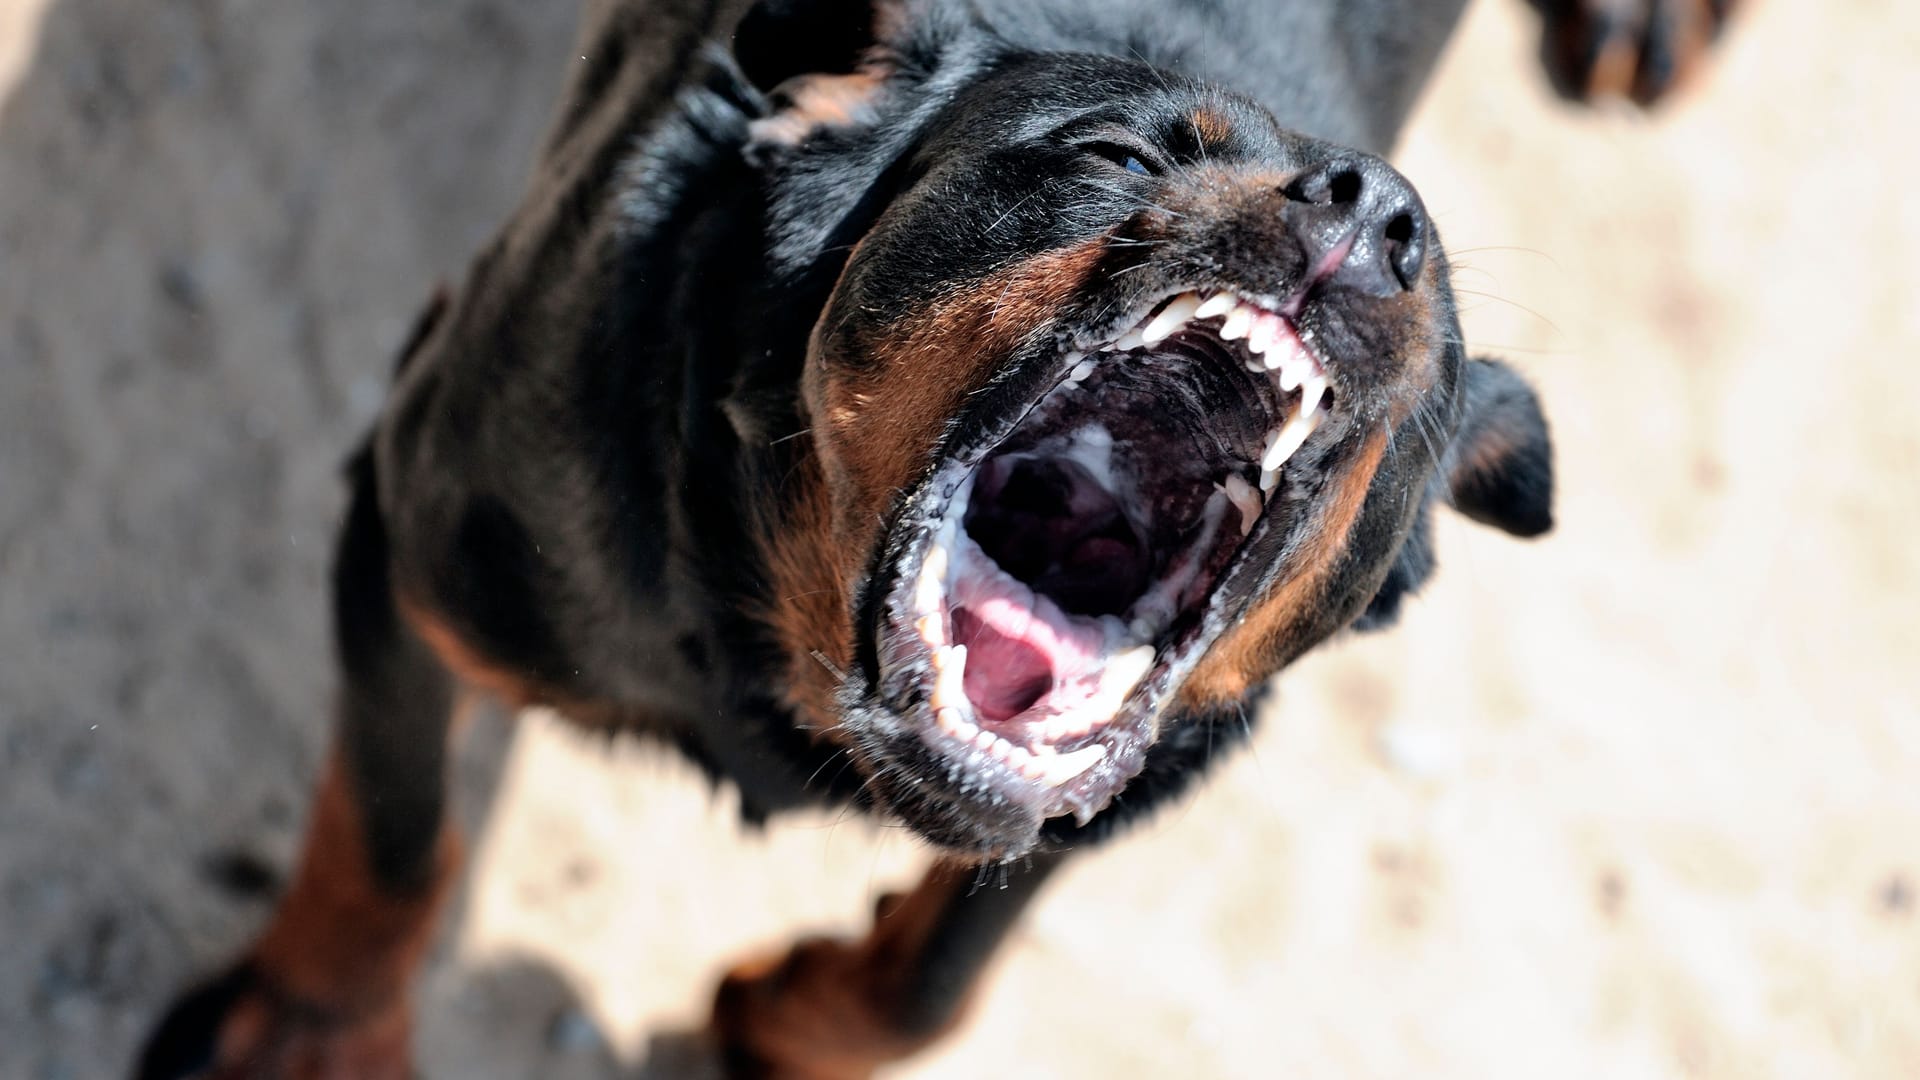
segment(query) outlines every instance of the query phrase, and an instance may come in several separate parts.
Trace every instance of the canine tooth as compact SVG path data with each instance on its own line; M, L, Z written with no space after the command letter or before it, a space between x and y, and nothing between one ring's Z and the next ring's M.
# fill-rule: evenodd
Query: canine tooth
M916 610L927 613L929 618L937 611L942 598L942 583L939 577L923 573L917 580L915 585L914 602Z
M1244 538L1251 530L1265 507L1260 495L1237 473L1229 473L1222 488L1229 499L1240 513L1240 533Z
M1302 397L1299 409L1294 418L1295 422L1303 417L1312 417L1317 425L1317 414L1320 402L1328 387L1326 376L1316 373L1304 378L1301 384Z
M1199 299L1189 292L1175 298L1157 315L1153 317L1141 331L1144 344L1153 345L1164 340L1185 325L1201 305Z
M1296 412L1279 431L1274 441L1268 448L1262 462L1263 470L1278 470L1299 448L1319 425L1318 411L1310 412L1304 409L1300 412Z
M961 710L963 715L972 707L964 689L964 680L967 651L966 645L952 645L936 650L933 655L933 663L936 670L936 678L930 701L936 710L952 708Z
M923 613L938 612L945 584L948 566L948 553L944 546L936 542L930 547L923 561L922 569L916 581L914 598L916 608Z
M1254 309L1244 304L1237 305L1226 318L1219 332L1220 339L1228 341L1239 340L1247 335L1256 313Z
M1271 493L1277 485L1279 473L1277 469L1263 469L1260 476L1259 489L1263 496Z
M1151 644L1143 644L1116 655L1107 664L1101 678L1099 695L1103 698L1111 694L1115 710L1126 694L1131 692L1152 667L1155 657L1155 650Z
M1276 429L1269 430L1264 441L1261 458L1263 472L1276 468L1278 463L1274 461L1276 449L1280 444L1284 427Z
M1131 351L1143 348L1147 344L1139 330L1132 330L1123 335L1115 342L1114 349L1123 352Z
M1193 320L1208 319L1226 314L1235 306L1236 300L1230 293L1222 292L1214 295L1202 302L1192 315Z
M946 633L945 621L938 613L926 615L915 621L915 628L922 640L931 648L938 649L948 645Z
M1037 761L1036 777L1050 786L1058 787L1080 776L1105 759L1108 750L1104 744L1094 744L1068 754L1060 755Z

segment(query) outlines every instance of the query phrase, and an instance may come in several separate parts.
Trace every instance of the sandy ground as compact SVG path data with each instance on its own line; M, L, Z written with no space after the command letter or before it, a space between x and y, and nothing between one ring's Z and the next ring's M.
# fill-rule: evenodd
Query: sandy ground
M1259 740L1197 798L1067 872L1013 943L963 1035L902 1075L1428 1077L1914 1077L1920 1071L1920 415L1920 300L1908 263L1920 238L1911 103L1920 99L1920 9L1894 2L1759 3L1704 86L1653 121L1562 108L1541 87L1522 4L1482 0L1400 154L1464 266L1468 336L1537 379L1557 428L1563 497L1556 536L1526 545L1448 520L1440 576L1393 635L1341 643L1288 673ZM168 993L242 944L293 855L328 695L321 586L341 456L377 404L387 359L432 280L454 273L512 204L571 54L571 4L0 0L0 1078L111 1077ZM823 817L748 836L683 766L639 748L586 741L537 716L482 719L460 763L475 870L421 993L423 1074L436 1078L678 1076L701 1068L685 1036L727 960L807 930L852 930L874 890L908 881L925 856L897 831Z

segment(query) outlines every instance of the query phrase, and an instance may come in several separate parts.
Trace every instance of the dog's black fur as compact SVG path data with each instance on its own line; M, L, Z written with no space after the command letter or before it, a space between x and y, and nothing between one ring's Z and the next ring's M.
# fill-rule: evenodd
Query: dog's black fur
M299 1074L397 1009L403 1061L405 947L361 965L378 979L310 959L358 948L326 921L350 909L419 938L449 869L440 785L447 710L462 681L518 703L547 702L585 722L661 736L738 789L750 820L808 803L874 803L970 859L1085 845L1186 787L1240 734L1267 675L1343 626L1384 627L1434 567L1427 521L1436 500L1518 535L1550 526L1551 474L1545 426L1531 391L1506 367L1464 357L1440 248L1407 188L1419 249L1400 287L1316 301L1300 318L1344 364L1339 391L1356 411L1351 436L1324 451L1322 502L1335 498L1373 423L1388 435L1369 473L1352 472L1357 511L1343 536L1274 535L1269 556L1224 584L1251 619L1314 550L1328 553L1316 592L1264 623L1173 699L1125 796L1083 825L941 790L938 763L907 753L901 702L881 687L878 624L915 498L943 453L982 437L1047 384L1055 339L1025 335L985 373L953 373L952 410L921 418L928 441L874 450L854 435L836 444L821 414L838 381L901 380L887 335L996 276L1118 236L1161 246L1162 263L1115 248L1048 319L1110 320L1132 301L1196 277L1281 295L1305 279L1299 218L1157 213L1158 184L1212 169L1309 204L1288 182L1331 163L1399 191L1403 182L1370 155L1390 147L1465 0L761 0L614 4L601 19L526 203L457 289L430 307L399 362L391 401L348 473L355 492L336 567L338 645L345 677L335 775L346 825L316 824L302 881L252 959L162 1027L143 1075L180 1075L216 1057L243 1074ZM736 983L720 1010L737 1072L798 1067L756 1031ZM949 964L916 1035L938 1030L998 929ZM793 558L853 566L824 602L790 592ZM942 955L967 923L950 897L931 906L923 955ZM251 999L279 1039L235 1052L232 1015ZM383 1026L364 1058L392 1064L392 1031ZM360 872L351 903L325 891ZM858 478L896 468L897 482L876 486Z

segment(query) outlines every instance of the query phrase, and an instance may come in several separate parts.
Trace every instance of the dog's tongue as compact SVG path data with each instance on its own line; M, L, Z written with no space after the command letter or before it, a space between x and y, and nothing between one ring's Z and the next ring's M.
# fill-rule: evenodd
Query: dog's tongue
M1053 668L1045 648L1024 631L1031 628L1031 614L1011 611L992 613L1005 616L996 628L968 607L952 611L954 640L968 649L963 687L980 718L991 721L1006 721L1029 709L1053 687Z

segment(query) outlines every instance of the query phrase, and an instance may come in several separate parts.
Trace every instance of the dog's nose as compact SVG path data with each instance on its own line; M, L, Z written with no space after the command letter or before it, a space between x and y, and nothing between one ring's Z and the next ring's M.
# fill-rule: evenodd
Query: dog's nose
M1313 280L1334 282L1382 298L1414 287L1422 270L1428 244L1428 222L1422 203L1410 183L1377 157L1339 157L1308 168L1288 183L1281 193L1290 201L1284 212L1287 225L1304 248Z

